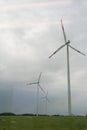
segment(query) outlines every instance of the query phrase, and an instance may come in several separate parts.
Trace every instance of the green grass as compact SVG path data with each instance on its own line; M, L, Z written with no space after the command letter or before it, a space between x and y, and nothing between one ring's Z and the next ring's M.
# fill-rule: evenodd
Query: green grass
M51 117L41 116L38 117L32 116L33 117L29 116L8 116L10 117L6 116L0 116L0 130L87 130L87 117L57 117L49 116Z

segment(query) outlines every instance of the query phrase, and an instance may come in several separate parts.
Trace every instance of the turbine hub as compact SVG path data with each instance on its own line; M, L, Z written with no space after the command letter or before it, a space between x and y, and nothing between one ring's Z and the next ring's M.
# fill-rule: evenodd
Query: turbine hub
M70 42L70 40L68 40L68 45Z

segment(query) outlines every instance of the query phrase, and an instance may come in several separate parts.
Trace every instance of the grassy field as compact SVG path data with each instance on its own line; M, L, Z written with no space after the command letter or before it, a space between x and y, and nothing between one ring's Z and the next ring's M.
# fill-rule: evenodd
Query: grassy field
M41 116L37 117L33 116L8 116L10 117L6 116L0 116L0 130L87 130L87 117L62 117L58 116L60 117L56 117L50 116L51 117Z

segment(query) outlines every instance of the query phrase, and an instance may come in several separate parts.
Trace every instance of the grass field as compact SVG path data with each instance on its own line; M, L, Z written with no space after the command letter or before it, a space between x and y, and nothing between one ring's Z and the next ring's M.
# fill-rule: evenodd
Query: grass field
M57 117L51 116L50 117L42 116L34 117L36 116L8 116L10 117L6 116L0 116L0 130L87 130L87 117L59 117L61 116Z

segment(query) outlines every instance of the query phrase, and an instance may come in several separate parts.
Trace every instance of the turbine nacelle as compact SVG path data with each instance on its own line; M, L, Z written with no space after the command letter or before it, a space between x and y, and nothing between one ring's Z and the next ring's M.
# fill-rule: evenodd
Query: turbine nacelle
M70 40L68 40L68 44L70 44Z
M70 44L70 40L69 40L64 44L66 45Z

